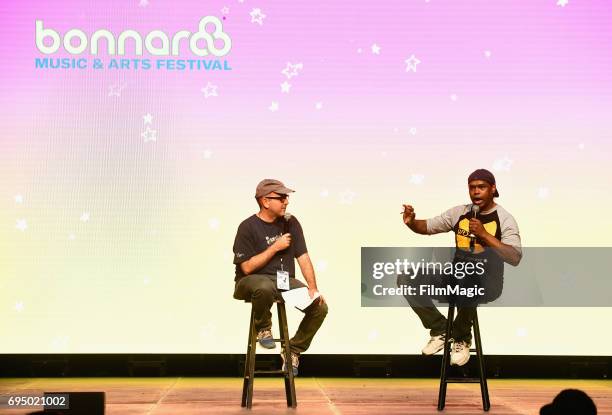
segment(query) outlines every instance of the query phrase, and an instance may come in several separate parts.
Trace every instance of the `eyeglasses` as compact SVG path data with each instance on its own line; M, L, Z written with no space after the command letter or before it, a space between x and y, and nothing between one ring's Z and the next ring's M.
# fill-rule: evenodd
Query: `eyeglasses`
M286 201L289 197L288 195L283 195L281 196L265 196L266 199L273 199L278 200L282 202Z

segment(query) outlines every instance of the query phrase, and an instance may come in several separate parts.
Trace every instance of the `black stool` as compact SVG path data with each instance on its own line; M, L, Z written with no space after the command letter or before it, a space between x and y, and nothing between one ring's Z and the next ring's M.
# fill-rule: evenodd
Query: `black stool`
M283 374L284 378L287 406L293 408L297 406L294 378L292 364L289 338L285 305L283 302L277 302L277 306L280 334L280 338L273 341L282 343L285 363L285 370L255 370L256 352L257 334L255 330L253 308L251 311L250 324L247 349L244 372L243 388L241 406L250 409L252 405L254 379L256 374Z
M479 371L479 377L472 378L464 377L448 377L447 371L450 367L450 356L451 344L450 340L453 326L455 308L455 304L449 304L446 331L446 340L442 362L438 404L438 410L443 410L445 406L445 402L447 387L447 383L480 383L480 386L482 398L483 410L487 412L490 408L490 404L485 367L478 321L477 310L474 314L473 324L475 345L476 349L470 349L470 352L476 352L478 361Z

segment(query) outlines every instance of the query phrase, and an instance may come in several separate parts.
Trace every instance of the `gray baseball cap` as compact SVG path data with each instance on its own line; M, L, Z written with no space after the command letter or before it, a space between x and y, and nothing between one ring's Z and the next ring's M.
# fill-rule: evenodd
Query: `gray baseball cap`
M294 192L294 190L287 188L281 181L274 179L264 179L257 185L255 194L255 198L259 198L267 195L273 192L281 194L288 194Z

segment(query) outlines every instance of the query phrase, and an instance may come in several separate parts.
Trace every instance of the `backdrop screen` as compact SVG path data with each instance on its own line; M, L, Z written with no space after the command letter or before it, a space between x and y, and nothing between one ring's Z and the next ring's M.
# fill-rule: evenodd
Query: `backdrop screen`
M452 246L452 233L428 237L410 233L401 220L402 203L413 204L418 218L429 218L453 206L469 202L466 180L472 170L483 167L495 173L501 197L496 200L518 220L524 247L611 246L612 238L611 204L612 12L606 0L476 1L420 0L371 2L223 0L191 1L132 0L92 1L38 1L0 2L0 105L0 333L0 353L244 353L250 306L233 299L233 242L239 223L258 210L253 193L262 178L277 178L295 190L288 208L301 222L320 288L329 305L329 315L310 348L311 353L418 354L429 335L409 308L362 308L360 301L360 253L363 246ZM480 322L488 354L609 355L611 308L520 308L482 308ZM290 312L290 329L296 329L302 313ZM598 341L586 341L597 330Z

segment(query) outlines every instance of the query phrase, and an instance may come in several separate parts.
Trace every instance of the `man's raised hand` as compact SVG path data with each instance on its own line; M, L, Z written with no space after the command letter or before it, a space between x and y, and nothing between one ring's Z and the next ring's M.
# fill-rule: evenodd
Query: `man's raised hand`
M410 226L415 219L415 213L413 208L411 205L403 204L404 209L403 214L403 220L406 225Z

